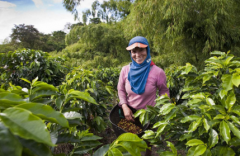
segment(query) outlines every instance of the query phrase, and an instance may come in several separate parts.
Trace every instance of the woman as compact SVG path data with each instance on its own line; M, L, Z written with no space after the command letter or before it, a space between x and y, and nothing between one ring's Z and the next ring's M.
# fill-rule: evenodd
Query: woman
M126 48L130 53L132 63L123 67L120 74L119 78L118 87L118 95L120 100L119 105L123 110L125 118L129 121L134 121L133 113L129 107L131 107L137 110L140 109L145 109L147 105L155 106L156 93L159 89L159 96L163 95L167 93L169 97L169 90L166 84L166 76L163 70L155 65L151 60L149 43L145 37L138 36L131 39L127 48Z

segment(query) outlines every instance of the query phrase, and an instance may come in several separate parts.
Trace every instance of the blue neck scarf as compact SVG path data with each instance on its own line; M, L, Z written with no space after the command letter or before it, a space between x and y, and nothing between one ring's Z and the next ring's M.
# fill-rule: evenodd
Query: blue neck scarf
M142 43L148 45L147 50L147 57L144 61L143 63L139 64L134 61L132 57L131 58L132 62L130 65L130 70L128 74L128 79L130 83L131 87L131 89L134 93L139 94L140 94L144 93L146 84L150 69L151 60L149 44L146 38L139 36L138 36L131 39L128 46L132 45L132 44L137 42L138 43ZM131 57L131 53L130 51L130 55Z

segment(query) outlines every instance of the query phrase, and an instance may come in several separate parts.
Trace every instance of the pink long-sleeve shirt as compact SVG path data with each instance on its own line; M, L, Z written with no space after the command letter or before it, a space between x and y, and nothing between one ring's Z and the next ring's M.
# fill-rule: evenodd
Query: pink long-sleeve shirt
M155 65L153 65L150 71L148 76L147 81L145 88L145 92L144 93L139 95L139 94L134 93L131 89L130 83L128 80L128 73L130 69L130 65L127 65L122 68L119 78L118 87L118 95L120 100L119 105L120 107L122 104L126 104L130 106L135 109L145 109L147 104L153 106L157 103L155 102L156 96L156 92L158 88L159 92L159 96L163 95L167 93L169 97L169 90L167 87L166 80L166 76L163 70Z

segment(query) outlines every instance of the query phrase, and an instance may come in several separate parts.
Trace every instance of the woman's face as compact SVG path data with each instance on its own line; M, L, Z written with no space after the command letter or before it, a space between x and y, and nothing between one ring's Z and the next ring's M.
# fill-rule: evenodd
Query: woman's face
M131 56L134 61L139 64L143 63L144 61L147 57L147 52L146 48L141 48L137 47L131 50Z

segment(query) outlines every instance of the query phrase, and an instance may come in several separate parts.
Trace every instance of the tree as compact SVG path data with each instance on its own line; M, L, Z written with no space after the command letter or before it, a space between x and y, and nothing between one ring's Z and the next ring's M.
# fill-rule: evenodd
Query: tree
M198 66L203 65L203 60L209 56L209 52L215 50L226 51L231 50L235 51L235 55L239 54L240 25L239 10L240 2L236 0L231 1L229 0L194 0L196 1L186 0L179 1L171 0L162 0L160 1L151 0L147 1L135 1L130 13L125 22L123 22L125 35L129 37L140 35L146 36L150 40L152 51L162 55L158 58L163 62L165 62L165 65L175 63L182 65L188 62Z
M15 25L13 29L12 30L12 34L10 35L11 39L11 41L15 44L20 45L21 47L33 49L37 46L36 43L39 42L40 33L39 32L33 25L29 25L21 24L19 25Z

